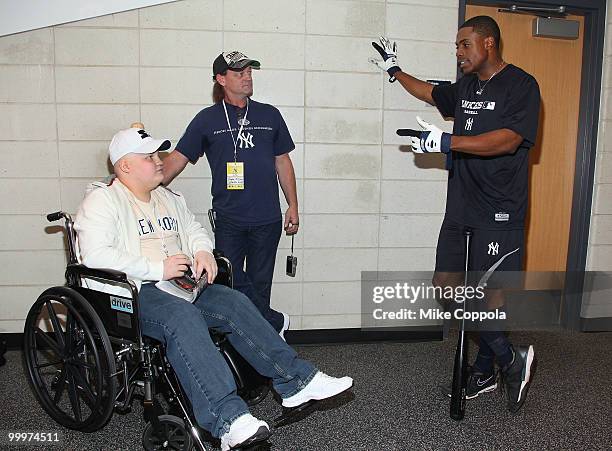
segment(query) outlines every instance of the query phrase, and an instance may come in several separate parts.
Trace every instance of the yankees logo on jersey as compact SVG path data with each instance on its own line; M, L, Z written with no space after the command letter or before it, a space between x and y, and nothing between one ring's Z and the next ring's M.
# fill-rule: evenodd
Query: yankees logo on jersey
M253 136L252 134L247 132L242 132L238 137L239 145L238 147L242 149L243 148L254 148L255 146L253 142Z
M499 243L495 242L491 242L488 246L488 255L498 255L499 253Z
M472 117L470 117L466 120L465 125L465 129L466 131L470 131L472 129L473 121L474 121Z

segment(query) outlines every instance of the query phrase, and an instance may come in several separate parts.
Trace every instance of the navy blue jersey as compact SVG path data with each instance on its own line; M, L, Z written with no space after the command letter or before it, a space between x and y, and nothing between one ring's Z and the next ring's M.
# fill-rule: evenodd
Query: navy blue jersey
M222 102L202 110L194 117L175 148L193 163L205 154L208 160L213 178L212 183L213 209L220 215L244 225L259 225L272 223L282 218L280 207L277 175L275 165L275 157L290 152L295 146L288 129L278 109L270 105L249 100L248 110L225 103L231 127L230 133ZM227 162L234 162L234 143L231 135L237 142L236 162L244 162L244 178L245 190L228 190L226 174ZM238 136L240 126L237 121L244 123L242 134Z
M453 135L472 136L500 129L510 129L524 138L515 153L496 156L481 156L453 151L453 162L448 181L446 216L459 223L477 228L498 229L523 228L528 204L528 150L535 144L538 127L540 100L539 88L535 78L516 66L509 64L487 82L481 94L477 92L481 89L476 74L466 75L453 84L435 86L431 94L442 116L454 118Z

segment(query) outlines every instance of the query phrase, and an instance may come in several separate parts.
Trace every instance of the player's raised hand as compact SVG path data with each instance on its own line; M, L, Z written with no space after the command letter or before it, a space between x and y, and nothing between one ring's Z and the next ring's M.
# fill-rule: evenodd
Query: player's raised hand
M397 62L396 43L389 41L389 39L381 36L379 40L380 44L376 42L372 42L373 47L378 51L382 58L382 61L374 58L369 58L370 62L388 73L390 77L388 81L393 82L396 80L394 74L401 70Z

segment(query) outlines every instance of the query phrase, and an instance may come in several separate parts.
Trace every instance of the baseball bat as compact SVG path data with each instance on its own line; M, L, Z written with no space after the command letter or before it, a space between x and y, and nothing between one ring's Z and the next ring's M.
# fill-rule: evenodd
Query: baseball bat
M450 407L450 417L457 421L461 421L464 417L465 413L466 399L467 371L468 353L468 345L465 334L465 320L462 316L459 332L454 362ZM466 288L468 281L468 270L469 260L470 242L472 234L472 230L466 229L464 233L466 240L465 265L464 285Z

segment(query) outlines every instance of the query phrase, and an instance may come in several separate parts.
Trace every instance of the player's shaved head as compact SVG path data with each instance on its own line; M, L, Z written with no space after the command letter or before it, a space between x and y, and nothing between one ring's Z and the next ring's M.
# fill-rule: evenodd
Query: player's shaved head
M499 49L499 44L501 36L500 30L498 25L494 19L488 16L476 16L466 21L459 27L460 29L465 28L471 27L473 31L484 37L482 38L492 37L494 41L495 48Z

